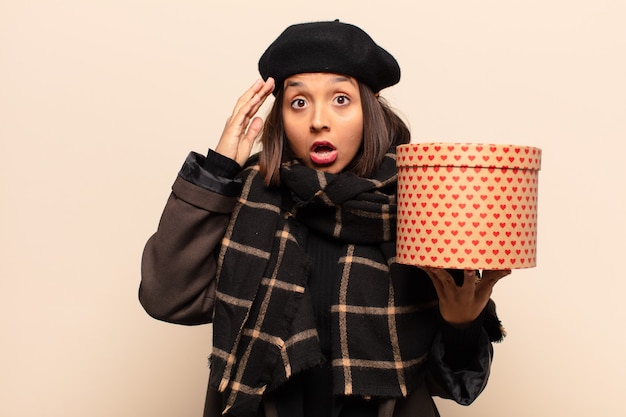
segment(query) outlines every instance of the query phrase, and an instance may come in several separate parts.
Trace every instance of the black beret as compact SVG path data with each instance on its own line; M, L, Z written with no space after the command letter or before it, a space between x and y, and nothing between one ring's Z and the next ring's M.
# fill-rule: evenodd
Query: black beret
M336 73L351 76L368 86L375 92L395 84L400 80L400 67L392 55L376 44L368 34L358 27L335 20L336 21L302 23L290 26L282 32L263 54L258 63L260 75L264 78L273 77L276 82L275 94L282 87L285 79L292 75L301 73L322 72Z

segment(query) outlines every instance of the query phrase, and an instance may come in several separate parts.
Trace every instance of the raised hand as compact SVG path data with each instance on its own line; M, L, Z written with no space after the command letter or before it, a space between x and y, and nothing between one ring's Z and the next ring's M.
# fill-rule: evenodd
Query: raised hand
M268 78L266 82L259 78L238 100L231 116L227 119L225 127L215 150L217 152L236 161L242 167L250 155L253 145L263 126L263 122L261 118L255 116L261 106L274 89L274 79Z
M444 269L421 267L431 279L439 297L439 306L442 317L450 324L457 327L462 327L469 324L478 317L487 304L492 292L494 285L502 278L510 274L512 270L485 270L482 274L482 278L477 280L476 271L472 270L464 270L464 276L463 285L458 286L449 272Z

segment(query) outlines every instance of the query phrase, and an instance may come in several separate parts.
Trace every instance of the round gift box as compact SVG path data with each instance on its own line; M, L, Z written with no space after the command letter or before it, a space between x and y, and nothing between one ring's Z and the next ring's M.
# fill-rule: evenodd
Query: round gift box
M404 264L455 269L509 269L528 268L536 266L538 172L541 164L541 149L525 146L465 143L418 143L397 146L398 186L397 237L397 261Z

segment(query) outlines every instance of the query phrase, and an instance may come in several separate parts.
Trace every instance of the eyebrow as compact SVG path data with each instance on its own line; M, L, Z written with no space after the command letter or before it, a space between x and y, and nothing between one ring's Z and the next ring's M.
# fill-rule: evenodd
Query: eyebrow
M333 83L350 82L350 78L345 76L336 76L330 81ZM304 83L300 81L288 81L285 87L286 90L289 87L300 87L304 86Z

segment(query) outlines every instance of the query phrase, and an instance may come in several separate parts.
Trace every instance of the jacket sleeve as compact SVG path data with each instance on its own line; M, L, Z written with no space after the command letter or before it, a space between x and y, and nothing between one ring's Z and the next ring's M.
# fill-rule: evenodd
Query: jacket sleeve
M156 232L149 238L144 249L141 265L141 282L139 288L139 301L149 315L157 319L173 323L191 325L208 323L212 321L216 282L216 253L228 223L240 189L236 181L216 175L207 169L204 157L191 152L173 185Z
M438 334L433 342L429 364L432 378L432 384L435 388L433 394L445 398L451 399L462 405L470 405L484 389L489 378L493 349L491 343L488 339L485 332L481 332L478 342L479 346L470 361L459 368L452 366L446 359L446 346L442 339L442 333Z
M433 341L429 363L432 384L435 388L433 394L453 400L462 405L469 405L477 398L484 389L488 381L493 355L493 342L499 342L505 336L495 313L495 304L490 300L488 305L478 319L467 328L463 329L456 329L445 322ZM494 328L496 322L498 327Z

